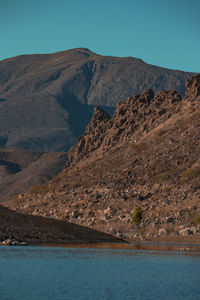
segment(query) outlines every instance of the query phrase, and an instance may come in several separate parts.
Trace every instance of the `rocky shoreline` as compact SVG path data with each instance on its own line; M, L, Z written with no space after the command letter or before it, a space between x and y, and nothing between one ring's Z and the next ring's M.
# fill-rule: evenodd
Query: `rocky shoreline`
M5 239L7 240L2 240L4 241L0 242L0 245L7 246L25 246L28 244L25 242L21 242L17 240L9 239Z
M173 239L175 240L165 238L165 239L156 238L151 240L141 241L130 241L116 242L118 241L112 242L98 242L98 243L90 241L91 242L77 241L71 241L63 243L49 243L31 242L27 243L23 242L20 243L16 241L6 240L0 243L0 245L5 246L29 246L46 247L73 248L78 249L82 248L89 249L97 249L102 250L100 249L120 250L155 251L155 252L160 251L169 252L173 251L178 252L181 254L190 254L200 255L200 238L193 236L193 239Z

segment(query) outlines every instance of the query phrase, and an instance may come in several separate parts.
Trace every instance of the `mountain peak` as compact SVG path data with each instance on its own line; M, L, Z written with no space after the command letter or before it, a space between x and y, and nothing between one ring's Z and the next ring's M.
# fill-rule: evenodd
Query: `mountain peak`
M66 151L76 142L78 137L83 133L92 115L92 108L96 105L103 107L116 107L118 102L140 93L140 105L145 105L152 101L153 93L157 94L162 90L175 90L183 96L185 92L185 81L194 74L157 67L141 62L135 58L131 59L99 55L86 48L76 48L71 50L50 54L30 55L22 56L0 61L0 83L1 87L0 96L0 146L20 147L28 149L43 151ZM102 112L96 112L94 117L98 119ZM103 113L102 117L104 121L109 118ZM142 92L149 87L153 90Z
M91 49L81 47L79 48L74 48L62 51L60 51L52 54L60 55L61 54L74 55L78 54L79 55L86 55L88 57L91 55L99 55L95 53L90 50Z

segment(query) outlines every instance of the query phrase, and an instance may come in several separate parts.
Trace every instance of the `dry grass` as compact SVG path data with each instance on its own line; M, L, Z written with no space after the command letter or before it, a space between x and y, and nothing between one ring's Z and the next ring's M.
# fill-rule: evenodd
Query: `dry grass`
M44 194L51 191L54 191L55 187L54 185L50 185L44 184L46 185L36 185L31 187L30 190L31 193L40 194Z
M147 150L147 146L146 143L142 142L140 143L136 143L138 144L134 143L130 144L131 148L138 154L140 154L146 150Z
M182 182L180 183L186 183L190 181L195 179L195 180L199 179L200 175L200 167L197 167L193 168L189 168L185 171L181 177L180 181Z

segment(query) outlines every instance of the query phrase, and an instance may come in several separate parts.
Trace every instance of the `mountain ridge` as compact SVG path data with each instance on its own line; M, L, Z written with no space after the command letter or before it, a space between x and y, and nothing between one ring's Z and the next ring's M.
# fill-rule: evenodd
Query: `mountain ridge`
M150 65L136 58L121 58L98 55L88 50L80 48L51 54L40 54L20 56L0 61L0 146L16 147L46 152L66 151L76 142L79 136L83 133L91 118L94 106L98 105L107 109L117 106L117 102L142 92L145 88L152 88L155 94L163 89L172 89L176 90L183 95L185 90L184 84L186 79L194 74L190 72L185 72L167 69Z
M144 239L163 235L178 238L184 235L194 235L199 241L200 226L199 222L200 210L199 202L200 192L199 180L200 176L200 162L199 158L200 138L200 75L186 80L186 92L183 98L176 91L162 91L154 97L152 90L145 90L142 94L131 97L125 101L119 102L114 115L110 117L102 109L96 108L93 117L84 134L77 143L68 153L68 165L60 174L38 189L27 192L16 199L3 204L21 212L66 220L98 230L111 233L118 237L134 239ZM140 223L135 225L132 221L132 215L136 207L140 207L143 215Z

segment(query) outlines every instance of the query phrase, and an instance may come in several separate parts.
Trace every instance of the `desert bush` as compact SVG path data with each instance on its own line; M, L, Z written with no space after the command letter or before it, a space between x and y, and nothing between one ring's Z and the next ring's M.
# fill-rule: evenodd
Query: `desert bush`
M162 172L155 175L155 180L157 181L161 181L165 180L169 178L169 173L167 172Z
M145 143L141 143L135 144L137 143L133 143L129 145L131 146L131 147L135 152L139 154L145 151L146 149L147 151L147 145Z
M167 130L165 129L161 129L157 132L157 136L161 137L163 135L167 133Z
M140 207L136 207L134 210L133 214L132 215L132 223L137 224L141 222L142 218L142 209Z
M183 174L181 178L181 182L184 183L188 182L189 180L198 179L199 181L200 173L200 167L198 166L199 167L192 168L188 168Z
M199 176L200 176L200 167L198 167L191 169L187 169L186 174L188 178L193 178Z
M193 223L196 225L200 224L200 216L198 216L193 219Z
M165 193L169 193L171 191L171 187L165 186L162 188L162 191Z

